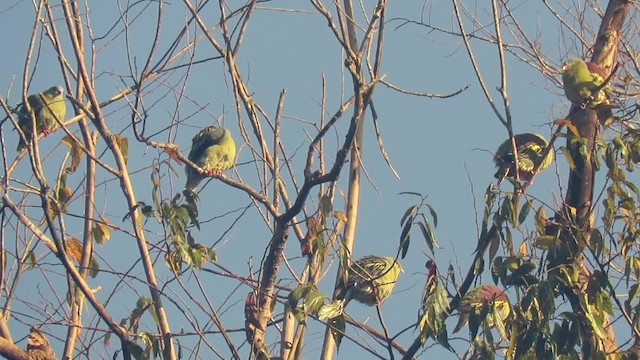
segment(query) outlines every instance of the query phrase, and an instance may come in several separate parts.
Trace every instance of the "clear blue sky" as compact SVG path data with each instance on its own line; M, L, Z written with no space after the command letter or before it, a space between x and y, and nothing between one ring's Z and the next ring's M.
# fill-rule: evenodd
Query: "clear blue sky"
M370 116L365 129L364 164L373 185L365 177L355 252L356 258L367 254L394 255L400 234L399 218L416 199L398 194L406 190L428 194L428 202L439 214L439 224L435 231L440 247L434 257L443 273L450 263L465 274L477 240L475 204L482 212L482 196L495 171L491 153L507 135L482 94L461 39L413 25L395 29L401 21L388 21L382 68L388 82L413 91L446 94L470 85L466 92L450 99L432 99L401 94L379 85L373 97L384 142L401 180L396 180L385 164L377 144ZM338 46L324 19L305 1L276 1L260 5L263 9L254 13L237 60L255 98L273 118L280 90L287 89L283 126L283 142L294 162L298 182L309 141L304 131L315 134L309 123L319 124L322 74L326 75L328 114L334 113L341 101L344 66ZM174 140L183 150L188 148L195 131L215 122L208 113L221 118L240 140L230 81L220 59L193 67L180 108L170 88L182 85L180 70L149 85L146 101L149 129L163 130L177 111L182 120L202 107L207 110L187 119ZM243 276L249 276L248 261L256 270L270 239L269 231L252 208L228 232L224 232L250 202L247 195L213 180L203 189L200 219L213 219L194 232L197 241L209 245L223 238L217 249L220 264ZM558 86L510 55L507 59L509 92L515 132L536 132L550 137L549 121L564 115L569 107ZM96 84L99 98L105 100L132 83L124 49L125 42L116 1L91 2L90 17L94 36L109 39L96 41ZM20 102L23 66L34 18L32 2L14 0L0 6L0 31L11 36L11 44L6 44L0 71L1 90L11 105ZM395 294L382 308L392 335L415 321L420 300L428 251L416 232ZM158 156L158 151L135 144L129 125L130 113L122 101L105 109L113 132L123 131L130 140L129 164L139 200L151 203L149 166ZM558 66L572 50L559 43L560 27L542 4L522 1L510 5L531 35L541 30L540 48ZM237 282L199 273L213 304L222 314L224 325L234 330L244 327L243 301L249 287L234 288ZM110 242L97 249L102 269L125 273L137 260L135 244L128 235L114 231ZM96 208L114 224L130 230L130 224L121 220L127 211L116 181L100 183ZM149 9L131 26L130 51L141 69L151 42L156 11ZM62 82L61 71L46 39L29 89L32 93ZM495 100L501 104L496 89L500 83L496 48L475 40L474 46L485 80ZM136 280L118 290L108 308L117 320L128 315L140 295L148 296L148 289ZM160 51L165 51L188 15L182 2L166 2ZM560 196L555 170L541 174L529 192L549 203ZM423 13L434 25L456 31L451 2L436 2ZM51 150L46 174L53 180L67 148L57 145L63 134L57 132L43 141L43 149ZM418 21L424 5L421 1L390 1L388 19L403 17ZM258 185L249 149L241 146L237 170L243 180L254 186ZM167 166L162 166L164 197L169 199L184 183L183 169L177 165L170 190ZM318 358L321 345L322 328L312 324L304 358ZM104 301L113 290L119 276L106 272L91 280L91 286L103 286L100 298ZM291 234L286 252L296 272L303 268L297 239ZM175 308L168 314L174 331L191 330L191 326ZM10 160L15 154L16 134L8 123L2 127ZM369 323L378 324L374 311L355 304L348 310L361 320L371 315ZM365 353L345 339L338 357L345 359ZM17 298L40 303L38 288L22 286ZM488 25L489 3L470 4L482 23ZM195 51L195 60L216 54L204 40ZM149 241L159 242L163 235L154 220L149 220ZM39 270L26 274L42 286L42 295L51 293ZM69 235L79 237L82 229L79 221L68 219ZM205 17L210 25L218 18L217 7L209 3ZM332 272L321 282L321 290L329 294L335 281ZM10 324L16 338L23 336L29 329L14 321ZM65 278L48 275L51 282L61 284L56 296L64 297ZM49 271L63 271L51 254L44 259ZM157 266L162 282L170 277L160 255ZM207 338L225 355L228 350L219 337ZM189 289L197 288L193 276L186 273L181 279ZM130 17L155 4L142 2L132 8ZM410 331L397 339L407 347L415 335ZM348 172L342 172L338 187L346 193ZM175 280L167 287L188 302ZM83 168L69 179L73 188L81 181ZM24 160L16 177L28 175L29 167ZM298 8L301 12L270 11L264 8ZM232 335L239 345L245 336L241 331ZM139 263L130 275L143 278ZM167 130L156 136L157 141L168 141ZM205 348L197 355L203 359L213 357ZM74 63L68 42L65 46L69 62ZM284 267L279 274L284 279L292 279ZM47 328L64 336L60 325ZM560 170L562 184L566 182L566 169ZM80 211L81 199L69 211ZM352 88L348 76L343 88ZM484 282L492 282L488 274L482 277ZM98 352L93 359L110 355ZM38 246L37 253L44 253L47 249ZM190 340L181 339L187 350ZM102 171L100 179L111 179ZM197 358L186 351L185 358ZM385 357L386 349L376 348ZM53 343L61 351L60 340ZM29 324L38 322L22 317ZM240 352L247 355L246 345Z

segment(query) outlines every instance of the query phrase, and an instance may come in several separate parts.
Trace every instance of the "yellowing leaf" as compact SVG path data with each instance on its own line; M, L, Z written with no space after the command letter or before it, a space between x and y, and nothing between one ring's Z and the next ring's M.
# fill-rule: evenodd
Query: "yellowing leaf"
M111 234L108 226L106 223L96 222L92 230L92 235L95 242L99 244L102 244L110 239Z
M48 210L50 215L52 218L56 218L59 214L60 212L55 202L50 202L50 205Z
M125 165L128 161L128 138L124 136L116 134L114 136L113 134L113 139L120 150L123 156L125 163Z
M68 135L66 135L61 139L61 143L65 144L65 145L69 146L70 150L71 160L71 164L64 170L68 173L72 173L76 171L82 158L83 152L80 146Z
M548 250L551 245L556 238L555 236L549 235L543 235L536 238L534 245L536 247L543 250Z
M567 127L572 133L575 137L580 138L580 136L577 128L570 119L556 119L553 123L559 126L567 126Z
M522 242L522 244L520 246L519 251L520 255L525 256L526 256L528 251L528 247L526 242Z
M347 222L347 216L343 213L339 211L335 211L333 215L334 215L335 218L345 223Z
M66 251L69 256L77 262L79 263L81 261L82 253L82 245L78 240L74 238L71 238L66 241Z
M322 195L321 197L320 195L320 211L323 216L325 216L329 214L332 210L333 209L333 205L330 197L326 195Z
M59 200L63 205L67 203L70 198L72 194L72 189L69 187L67 186L62 189L60 189L59 196Z

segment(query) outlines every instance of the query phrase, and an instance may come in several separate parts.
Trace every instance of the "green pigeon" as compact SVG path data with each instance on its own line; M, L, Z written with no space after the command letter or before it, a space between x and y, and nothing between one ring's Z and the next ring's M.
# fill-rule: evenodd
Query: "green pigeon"
M27 100L35 118L38 133L41 133L46 136L59 127L59 122L65 121L66 111L66 104L64 96L64 89L59 86L54 86L41 93L33 94L28 96ZM18 124L29 142L33 133L33 123L27 107L23 104L19 110L19 115ZM18 152L23 149L27 144L21 136L17 148Z
M562 76L565 95L571 102L583 108L595 108L600 105L607 106L612 106L609 102L608 94L612 91L609 84L603 85L606 79L606 76L600 66L592 62L586 62L580 59L574 58L567 61L562 68L563 72Z
M552 148L543 159L542 156L548 144L545 138L539 134L523 133L514 135L518 160L518 176L521 181L530 181L534 175L533 171L536 165L539 164L538 171L541 171L550 166L553 160L554 154ZM498 148L494 156L494 160L495 164L498 169L494 176L500 182L507 177L515 178L515 169L512 143L510 138L502 143Z
M391 295L398 277L403 270L396 258L392 257L383 257L370 255L354 261L351 265L347 272L346 282L339 285L336 295L336 299L342 302L344 307L352 298L368 306L374 306L379 304Z
M224 171L230 168L234 165L236 154L236 145L229 130L225 128L210 126L200 131L192 140L192 147L188 157L191 161L206 171L206 174L202 174L187 164L186 169L187 180L185 189L193 191L202 180L206 177L220 176Z
M453 333L457 332L468 323L470 314L477 316L481 315L482 310L484 306L491 306L490 310L487 314L485 318L489 327L494 327L498 321L503 322L508 318L511 308L508 297L503 289L497 286L489 284L480 286L470 291L460 300L459 311L459 319Z

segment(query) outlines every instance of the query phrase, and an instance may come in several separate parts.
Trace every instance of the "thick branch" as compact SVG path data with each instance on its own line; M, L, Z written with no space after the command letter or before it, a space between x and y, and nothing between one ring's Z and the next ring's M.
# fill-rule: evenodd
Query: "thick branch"
M600 129L600 123L597 112L591 109L584 110L575 112L571 119L577 130L581 140L586 141L586 156L575 146L571 146L572 135L568 132L568 147L571 151L572 157L576 166L570 172L566 200L566 204L576 210L577 227L573 235L574 239L579 238L585 243L589 244L589 239L593 225L593 205L595 170L595 159L598 155L595 148ZM606 73L610 73L614 66L622 27L631 2L624 0L611 0L609 4L599 30L595 45L592 61L598 64ZM607 327L609 331L600 348L600 342L596 337L590 325L584 320L582 334L584 339L583 346L592 346L609 353L616 349L615 340L611 327ZM565 294L569 299L574 312L583 315L583 310L574 288L568 288ZM581 257L575 260L580 268L581 278L588 278L592 272L584 265L584 261ZM567 236L563 241L574 241Z

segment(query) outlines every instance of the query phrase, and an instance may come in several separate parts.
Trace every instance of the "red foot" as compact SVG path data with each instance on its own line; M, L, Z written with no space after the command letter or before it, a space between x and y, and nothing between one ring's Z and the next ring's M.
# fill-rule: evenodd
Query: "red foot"
M379 290L377 286L374 286L372 290L372 294L375 296L376 300L376 305L380 305L382 301L381 300L379 297Z
M210 177L218 177L223 174L222 173L221 171L212 169L208 169L210 170L207 170L206 175Z
M46 129L42 130L43 137L44 135L45 137L49 135L50 133L51 135L51 131L49 129Z

